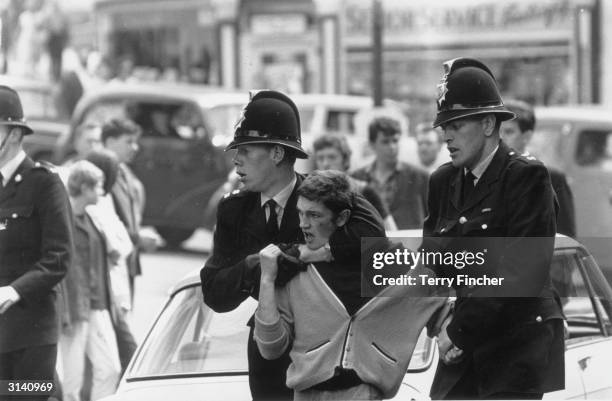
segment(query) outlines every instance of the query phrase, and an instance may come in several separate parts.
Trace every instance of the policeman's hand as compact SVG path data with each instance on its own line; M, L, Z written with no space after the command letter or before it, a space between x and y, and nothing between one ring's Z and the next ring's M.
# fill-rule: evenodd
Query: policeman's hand
M0 288L0 314L4 313L14 304L18 302L21 298L20 296L14 288L10 286L4 286Z
M298 248L299 244L289 244L279 243L278 246L282 252L277 258L278 270L275 285L278 287L282 287L285 285L294 277L299 273L305 271L307 268L308 264L300 260L300 252Z
M145 229L139 231L138 237L139 237L138 243L138 247L145 252L151 252L155 251L162 242L161 237L156 233L151 230Z
M261 280L266 281L272 283L275 281L278 271L278 257L282 252L279 247L273 244L270 244L259 252L259 256L261 271Z
M447 328L450 323L452 319L452 316L448 316L442 325L438 339L438 345L440 358L443 363L447 365L454 364L460 362L463 358L464 354L462 350L455 346L450 339L447 332Z
M309 248L304 244L299 244L300 257L299 255L300 260L306 263L324 262L328 262L334 259L328 246L323 246L317 249L313 250Z
M121 255L117 250L113 249L108 252L108 257L111 264L115 265L118 263L121 256Z

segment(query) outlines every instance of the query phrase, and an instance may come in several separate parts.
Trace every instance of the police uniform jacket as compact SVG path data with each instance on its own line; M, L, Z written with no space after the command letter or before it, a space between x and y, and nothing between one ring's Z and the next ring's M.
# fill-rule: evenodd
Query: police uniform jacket
M217 312L224 312L232 310L238 306L249 296L258 297L260 274L258 252L270 243L288 243L303 242L303 235L299 226L299 219L297 209L297 190L305 177L297 173L297 182L286 204L277 238L270 238L265 229L265 213L260 202L260 193L236 190L221 200L218 207L212 254L201 271L201 278L204 300L207 305ZM380 215L361 195L357 195L349 223L330 238L331 253L340 262L360 263L360 236L378 236L383 225ZM249 370L252 392L255 398L259 395L262 399L291 398L290 393L282 393L279 387L285 388L286 371L290 362L287 354L278 360L268 361L261 356L253 339L253 318L249 323L251 330L249 341ZM263 393L256 394L253 390L253 386L263 389Z
M58 318L56 308L56 293L54 288L64 276L71 262L72 238L72 216L69 201L64 187L58 175L47 165L36 163L26 157L6 186L0 190L0 286L12 286L19 294L21 299L0 316L0 352L9 352L28 347L55 344L58 339Z
M424 247L453 249L453 242L464 241L466 237L497 237L486 257L487 268L514 285L505 289L523 297L487 298L482 294L492 295L497 289L472 287L456 288L458 296L453 319L447 330L450 340L467 354L467 358L458 365L447 366L440 363L431 391L432 398L442 398L459 380L470 381L482 398L497 392L522 392L541 393L564 388L564 351L563 334L561 310L550 282L549 270L554 248L556 209L555 199L547 170L539 161L518 155L501 142L490 164L478 181L470 196L462 202L461 195L464 170L446 163L431 175L428 206L430 213L424 224ZM440 271L439 265L437 274L444 275L462 273L455 269Z

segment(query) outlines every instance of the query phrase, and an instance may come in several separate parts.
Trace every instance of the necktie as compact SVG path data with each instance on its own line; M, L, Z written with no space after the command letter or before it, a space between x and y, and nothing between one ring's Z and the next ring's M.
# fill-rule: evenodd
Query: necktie
M462 204L466 205L465 204L469 198L475 187L474 182L476 178L474 174L470 171L469 171L465 174L463 184L462 200Z
M276 238L279 231L277 219L278 220L276 209L277 204L273 199L269 199L265 204L268 208L269 212L269 216L266 225L266 231L271 238Z

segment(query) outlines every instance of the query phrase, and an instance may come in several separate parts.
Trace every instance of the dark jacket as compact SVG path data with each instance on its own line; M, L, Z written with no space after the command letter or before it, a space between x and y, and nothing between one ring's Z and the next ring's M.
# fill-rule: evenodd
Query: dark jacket
M288 243L303 242L303 235L299 227L299 219L297 209L297 189L305 177L298 174L296 185L285 207L278 237L274 239L270 238L265 229L265 215L260 203L260 193L237 190L223 198L218 207L212 254L201 271L201 279L205 303L218 313L232 310L241 304L249 296L258 297L260 273L258 252L270 243ZM356 196L356 205L347 224L330 238L331 252L336 260L359 263L360 249L360 236L376 236L383 224L379 215L363 197ZM285 386L286 374L290 361L287 352L279 359L268 361L261 356L253 339L252 320L248 347L249 351L249 377L252 395L256 399L292 399L291 391Z
M557 232L568 236L574 238L576 237L575 209L574 204L573 194L567 181L566 176L562 171L552 168L548 168L552 185L559 204L559 212L557 218Z
M75 243L75 251L70 268L65 278L61 283L61 289L62 323L65 325L71 325L78 322L86 321L89 319L91 308L91 290L90 285L92 272L90 267L91 261L84 258L85 255L79 254L78 246ZM103 261L103 270L105 281L98 284L104 285L105 302L108 306L109 313L113 322L116 320L115 312L115 308L111 294L110 282L110 273L108 263L106 241L95 219L86 213L86 217L91 222L99 238L102 247L101 251L104 256ZM78 239L78 235L88 236L86 228L80 225L77 219L74 219L75 223L74 232L74 236Z
M127 259L128 271L131 278L141 274L140 249L139 251L140 235L139 233L142 216L142 210L144 210L144 198L139 192L142 185L134 174L125 166L120 166L117 179L111 191L111 193L117 214L125 226L134 246L134 250Z
M541 393L564 388L564 352L562 314L551 285L549 271L554 248L555 222L555 198L546 168L534 159L520 156L501 143L493 160L479 180L470 197L461 203L463 170L446 163L431 175L429 198L429 214L424 226L425 248L453 248L453 244L465 237L479 237L498 238L486 258L488 267L514 285L510 290L527 295L521 298L483 298L478 295L490 294L491 288L458 288L458 297L453 320L447 331L452 342L466 352L467 357L461 364L452 366L439 365L431 391L432 398L443 398L454 385L477 389L469 398L482 397L498 392L524 392ZM445 271L436 271L442 275L455 275L462 272L445 266Z
M30 158L25 158L5 188L0 190L0 286L12 285L22 298L0 317L0 352L7 352L30 347L58 343L58 318L56 308L56 292L54 288L64 276L70 264L73 244L72 234L72 216L69 201L64 187L58 175L47 165L33 162Z
M426 171L414 166L400 162L396 172L397 187L393 198L390 203L386 206L396 222L398 229L421 229L427 213L427 199L429 175ZM373 164L355 170L351 175L355 178L371 184Z

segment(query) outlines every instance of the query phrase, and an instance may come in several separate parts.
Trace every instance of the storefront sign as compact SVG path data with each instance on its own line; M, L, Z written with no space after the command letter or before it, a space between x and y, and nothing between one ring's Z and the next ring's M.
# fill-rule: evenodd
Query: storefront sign
M388 0L383 2L384 14L384 39L386 43L409 43L416 44L420 41L468 40L487 41L498 40L505 35L529 35L536 40L554 36L571 38L573 26L573 9L571 0L516 0L510 1L488 0L470 0L456 1L442 0L430 1L414 0L408 1ZM343 22L345 37L349 43L369 41L371 36L372 11L367 2L359 0L345 0L343 11Z
M304 14L256 14L251 17L251 33L258 35L296 34L304 33L307 29L307 16Z

